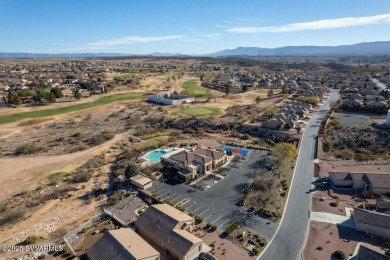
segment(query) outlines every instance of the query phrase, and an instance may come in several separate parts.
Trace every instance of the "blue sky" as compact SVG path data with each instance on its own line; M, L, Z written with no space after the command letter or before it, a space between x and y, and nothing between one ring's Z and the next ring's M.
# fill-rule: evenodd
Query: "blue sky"
M172 0L112 0L108 1L92 0L0 0L0 52L68 53L83 52L106 52L144 54L155 52L202 54L239 47L277 47L295 45L337 45L376 41L390 41L390 0L284 0Z

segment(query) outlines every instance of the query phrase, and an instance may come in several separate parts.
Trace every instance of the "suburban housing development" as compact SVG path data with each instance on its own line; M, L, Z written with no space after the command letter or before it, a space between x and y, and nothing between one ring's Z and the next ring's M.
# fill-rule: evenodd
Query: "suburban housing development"
M126 1L0 1L0 97L0 260L259 260L390 260L390 38L390 2L385 0L369 1L353 0L301 1Z

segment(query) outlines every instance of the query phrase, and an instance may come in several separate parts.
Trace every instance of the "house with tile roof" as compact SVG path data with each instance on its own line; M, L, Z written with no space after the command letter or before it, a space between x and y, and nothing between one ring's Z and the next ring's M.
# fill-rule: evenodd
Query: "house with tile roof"
M376 235L387 238L390 238L390 215L373 211L365 210L367 209L354 208L354 215L353 215L355 222L357 230L370 234Z
M187 181L193 179L201 174L208 174L214 169L223 164L227 162L227 155L223 151L219 151L211 149L205 148L199 147L201 148L195 148L191 150L183 149L179 149L160 158L162 164L169 168L173 168L178 170L178 178L184 181Z
M150 245L139 235L130 228L120 228L122 229L111 230L104 234L87 252L87 258L90 260L105 260L109 259L122 260L160 260L160 253L156 250Z
M135 222L136 229L147 239L152 243L164 250L166 254L181 260L188 260L196 258L201 253L204 246L203 244L203 240L195 236L190 233L194 226L195 221L194 218L166 204L156 204L149 207Z
M373 260L390 260L390 256L383 250L366 243L361 243L360 241L357 246L353 255L350 259L351 260L368 260L366 259Z
M329 172L329 176L331 184L335 189L340 188L351 188L357 190L363 190L372 192L378 194L385 194L390 192L390 173L362 173L340 172Z

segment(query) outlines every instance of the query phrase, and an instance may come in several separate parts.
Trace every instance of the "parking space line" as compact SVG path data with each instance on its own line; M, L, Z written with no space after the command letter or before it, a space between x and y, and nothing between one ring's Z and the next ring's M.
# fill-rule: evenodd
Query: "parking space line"
M166 192L164 192L159 195L160 197L165 195L169 193L170 191L169 190Z
M228 219L220 225L217 227L219 228L229 221L229 219Z
M203 206L200 206L200 207L194 210L195 211L196 211L201 208L203 208Z
M214 215L212 214L211 214L207 217L203 219L206 220L210 217Z
M222 215L216 219L212 222L210 223L212 224L222 217Z
M190 202L190 200L191 199L187 198L186 197L187 201L181 205L182 207L186 204Z
M199 216L203 215L203 214L209 210L210 209L206 209L206 210L199 214Z
M176 194L177 193L173 193L164 198L165 199L169 198L171 196Z
M170 200L172 202L173 202L179 198L183 197L181 196L183 195L179 195L179 196L175 198ZM180 201L180 200L179 199L179 201Z
M189 207L185 208L186 211L191 207L194 206L192 205L197 203L193 202L194 203L189 206Z
M199 209L203 207L204 206L201 206L199 207L195 209L194 208L194 212L195 212Z

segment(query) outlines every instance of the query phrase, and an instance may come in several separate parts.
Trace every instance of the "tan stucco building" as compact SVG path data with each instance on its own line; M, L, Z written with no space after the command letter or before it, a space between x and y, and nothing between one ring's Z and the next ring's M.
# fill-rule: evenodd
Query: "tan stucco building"
M195 148L191 150L184 149L180 149L174 152L161 157L161 161L165 166L173 168L178 170L178 178L184 181L187 181L193 179L201 174L208 174L214 169L223 164L227 162L228 156L222 151L214 150L206 148Z
M136 229L150 242L156 245L165 251L166 254L180 260L190 260L196 258L202 250L203 244L203 240L195 236L190 233L194 226L195 220L187 214L176 209L166 204L155 204L148 208L138 219L135 223Z

